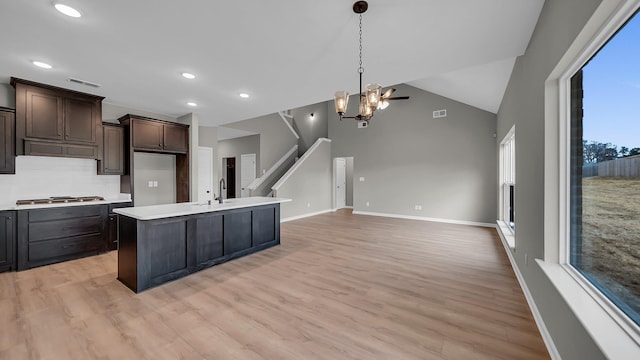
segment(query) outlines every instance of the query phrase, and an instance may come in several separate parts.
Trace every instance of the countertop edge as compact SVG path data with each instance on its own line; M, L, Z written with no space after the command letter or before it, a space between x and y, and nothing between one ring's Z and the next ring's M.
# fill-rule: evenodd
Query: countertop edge
M255 197L256 201L251 202L229 203L220 205L216 203L209 205L200 205L196 203L185 203L140 207L121 208L112 210L114 213L131 218L144 221L149 220L154 220L177 217L202 214L206 213L230 210L243 208L260 206L293 201L292 199L280 198ZM149 209L151 212L163 206L167 208L167 212L162 213L143 214L139 213Z

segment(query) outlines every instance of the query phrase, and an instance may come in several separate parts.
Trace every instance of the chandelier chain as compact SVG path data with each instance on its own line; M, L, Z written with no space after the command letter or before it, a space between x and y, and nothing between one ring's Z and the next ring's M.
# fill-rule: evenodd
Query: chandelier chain
M359 73L363 73L364 71L364 69L362 65L362 14L360 14L359 17L359 66L358 71Z

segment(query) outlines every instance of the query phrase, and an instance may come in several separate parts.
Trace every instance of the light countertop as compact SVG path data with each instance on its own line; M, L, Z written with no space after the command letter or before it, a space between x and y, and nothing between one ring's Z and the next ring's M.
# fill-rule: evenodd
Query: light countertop
M92 201L76 202L61 203L43 204L23 205L9 204L0 204L0 211L7 210L28 210L46 208L66 207L71 206L83 206L92 205L109 204L116 203L131 202L131 199L126 197L118 197L116 198L105 198L105 200Z
M145 206L115 209L114 212L118 214L140 220L150 220L197 214L226 210L288 202L292 199L268 197L245 197L243 198L225 199L223 204L220 204L216 201L212 201L212 205L193 203L183 203L159 205Z

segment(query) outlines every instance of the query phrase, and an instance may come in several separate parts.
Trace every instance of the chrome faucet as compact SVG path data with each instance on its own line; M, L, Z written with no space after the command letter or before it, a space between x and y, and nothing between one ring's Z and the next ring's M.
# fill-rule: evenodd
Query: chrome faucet
M215 200L218 200L219 204L221 204L223 203L222 190L225 190L226 188L226 184L224 178L221 178L219 182L219 197Z

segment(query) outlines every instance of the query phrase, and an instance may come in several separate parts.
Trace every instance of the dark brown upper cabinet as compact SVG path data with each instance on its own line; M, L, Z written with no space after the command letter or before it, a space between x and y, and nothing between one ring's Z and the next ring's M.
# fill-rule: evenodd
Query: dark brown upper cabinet
M15 136L15 121L14 110L0 107L0 174L15 174L15 146L14 142Z
M173 152L186 153L188 149L188 128L182 125L165 124L163 133L164 145L165 150Z
M120 124L124 126L126 159L125 168L125 173L121 178L121 193L130 193L135 204L134 173L134 152L151 152L175 155L176 163L176 202L188 202L190 198L189 165L189 126L135 115L127 114L118 119Z
M132 115L125 115L119 119L120 123L126 125L130 126L132 144L133 150L138 151L160 152L186 154L188 151L188 140L189 134L187 125L173 123Z
M17 155L34 155L102 159L102 97L47 85L11 77L11 84L16 88L16 142L15 146Z
M117 124L103 123L103 155L98 164L98 174L103 175L125 175L125 151L124 130L123 126Z

